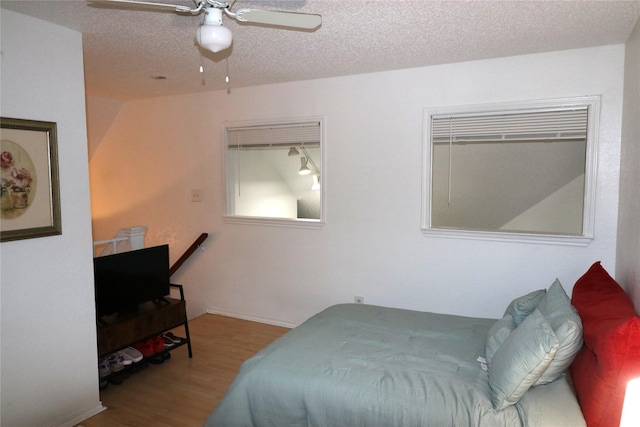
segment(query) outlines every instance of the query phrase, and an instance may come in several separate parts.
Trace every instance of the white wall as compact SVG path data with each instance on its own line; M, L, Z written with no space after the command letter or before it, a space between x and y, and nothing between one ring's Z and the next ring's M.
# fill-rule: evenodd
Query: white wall
M87 128L89 144L88 148L90 160L97 147L91 144L98 144L102 141L104 136L108 131L111 124L121 109L124 103L123 101L103 98L88 98L86 104L87 116L92 118L91 125Z
M1 243L1 276L1 426L19 426L72 425L100 410L98 386L96 338L93 287L92 255L83 77L82 41L80 33L1 9L2 60L1 67L1 116L57 122L62 231L62 235Z
M626 45L624 87L621 162L620 199L616 278L632 297L637 312L640 314L640 164L640 22L639 21Z
M266 86L130 102L126 103L90 162L92 206L95 238L108 237L124 224L148 224L147 244L169 242L177 257L201 231L210 233L206 251L200 252L179 272L176 281L185 285L191 317L208 310L283 324L296 324L331 304L352 301L355 294L364 296L365 303L477 316L499 317L510 299L534 289L547 288L557 276L570 292L574 282L597 259L612 272L615 268L624 45L610 46ZM577 96L602 95L595 238L588 247L493 242L426 237L420 231L423 108ZM327 197L327 220L324 229L286 228L225 223L223 219L222 122L318 115L326 115L326 175L322 178ZM203 188L204 202L189 202L190 188Z

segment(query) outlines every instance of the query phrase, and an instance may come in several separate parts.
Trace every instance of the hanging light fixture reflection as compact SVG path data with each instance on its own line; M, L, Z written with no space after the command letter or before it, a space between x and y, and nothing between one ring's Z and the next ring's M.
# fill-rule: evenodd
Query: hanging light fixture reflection
M288 153L289 158L290 157L297 156L300 154L298 150L294 147L291 147Z
M315 174L312 176L313 182L311 189L312 190L316 191L320 189L319 178L317 174Z
M307 175L311 173L311 170L308 168L307 163L307 159L306 157L302 157L300 158L301 162L301 167L299 171L297 172L301 175Z

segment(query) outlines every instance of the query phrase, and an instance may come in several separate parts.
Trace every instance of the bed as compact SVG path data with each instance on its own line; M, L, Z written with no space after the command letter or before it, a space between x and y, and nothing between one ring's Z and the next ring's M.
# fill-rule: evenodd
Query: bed
M604 407L585 412L583 408L592 394L584 389L599 386L590 377L600 369L602 354L596 356L587 330L583 330L581 317L557 279L548 289L537 290L511 301L501 319L484 319L355 304L343 304L330 307L312 317L245 362L237 376L218 406L205 423L205 427L261 426L542 426L612 426L619 422L622 399L618 402L620 386L627 377L640 376L640 350L620 377L610 378L596 401ZM602 287L601 266L597 262L581 280L588 283L581 298L593 306L588 290ZM640 346L640 319L625 312L632 325L630 339ZM571 367L572 376L580 375L575 388L567 371ZM602 324L592 312L587 324ZM603 304L621 305L617 294L616 299Z

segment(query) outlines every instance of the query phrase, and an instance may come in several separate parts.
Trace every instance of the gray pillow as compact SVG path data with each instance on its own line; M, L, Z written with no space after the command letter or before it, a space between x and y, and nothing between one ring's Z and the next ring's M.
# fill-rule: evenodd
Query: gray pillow
M572 306L569 298L562 287L560 281L556 279L538 305L538 309L543 316L548 320L559 342L559 347L552 363L535 385L545 384L553 381L560 377L569 367L583 343L583 330L581 320L576 309Z
M511 314L505 314L502 318L496 321L489 331L487 337L485 345L485 355L486 363L490 366L493 358L497 350L510 334L516 327Z
M516 403L536 381L540 378L550 365L559 346L559 342L554 333L549 323L536 308L506 339L495 354L489 372L489 382L492 404L496 410L501 410Z
M511 314L516 326L517 326L535 309L546 293L545 288L540 290L537 290L517 298L510 302L504 314Z

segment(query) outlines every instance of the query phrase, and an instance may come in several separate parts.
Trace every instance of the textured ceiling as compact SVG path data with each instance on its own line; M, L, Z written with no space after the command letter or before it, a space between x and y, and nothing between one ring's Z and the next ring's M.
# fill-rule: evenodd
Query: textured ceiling
M199 50L194 43L195 30L202 17L136 9L123 10L89 6L84 0L14 1L2 0L0 4L4 8L49 21L83 32L87 94L124 100L228 88L224 78L228 68L229 88L347 75L480 59L621 43L626 41L640 15L640 1L536 1L336 0L237 0L232 10L246 7L316 13L323 16L322 26L314 32L296 31L241 24L225 16L224 25L232 30L234 41L231 49L216 55ZM191 5L191 0L154 0L160 2ZM152 76L165 76L167 80L154 80ZM199 73L200 63L204 68L204 74Z

